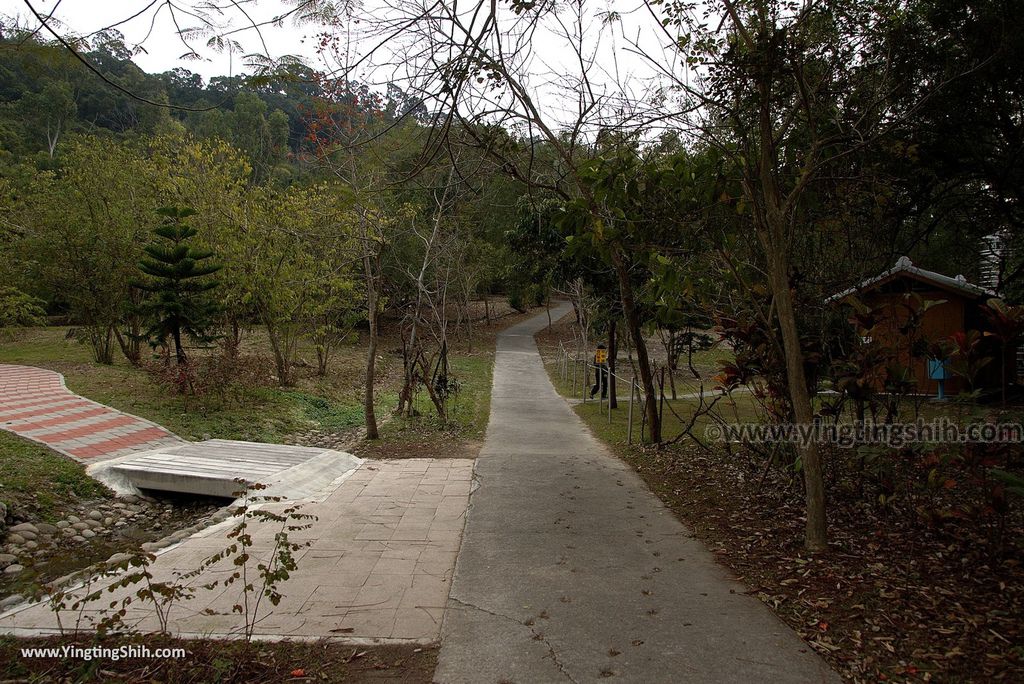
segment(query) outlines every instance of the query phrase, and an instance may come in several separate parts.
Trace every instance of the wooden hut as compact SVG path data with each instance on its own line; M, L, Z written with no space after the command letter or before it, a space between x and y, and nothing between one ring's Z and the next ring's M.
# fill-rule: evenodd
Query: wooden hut
M922 347L932 342L971 330L985 331L987 323L980 306L997 295L991 290L968 282L964 276L951 277L914 266L909 257L901 257L894 267L853 287L828 298L826 303L840 303L854 296L868 306L882 313L882 322L876 327L883 343L897 352L896 357L902 366L909 368L919 393L934 395L939 393L940 364L922 352ZM975 381L975 389L999 389L1001 382L1001 366L997 361L982 368ZM907 304L916 294L921 301L934 302L922 315L920 325L911 331L906 325L913 307ZM945 394L957 394L965 388L965 379L947 372L943 390ZM1008 350L1008 368L1015 366L1015 350Z

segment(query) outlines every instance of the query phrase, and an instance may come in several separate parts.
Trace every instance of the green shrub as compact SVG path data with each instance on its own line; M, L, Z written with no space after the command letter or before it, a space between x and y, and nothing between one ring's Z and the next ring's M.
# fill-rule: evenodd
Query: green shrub
M45 312L42 301L15 288L8 286L0 286L0 329L41 325L45 324Z
M526 297L522 289L516 287L509 290L508 295L508 302L510 307L520 312L525 312L527 309L525 302Z

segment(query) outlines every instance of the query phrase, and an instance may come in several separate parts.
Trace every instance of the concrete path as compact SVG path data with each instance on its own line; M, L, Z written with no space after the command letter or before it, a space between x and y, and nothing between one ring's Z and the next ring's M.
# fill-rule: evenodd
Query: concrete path
M285 596L277 607L264 601L254 633L263 640L328 638L354 643L437 642L471 486L472 459L409 459L365 463L321 500L307 503L301 512L318 516L311 529L291 533L290 540L313 543L296 554L298 568L281 588ZM169 627L176 636L232 637L241 634L246 621L232 609L242 599L239 585L207 589L202 586L238 570L228 558L187 583L196 588L195 598L174 605ZM203 561L232 542L227 536L235 523L228 519L158 553L152 569L156 581L169 581L200 566ZM17 607L0 616L0 633L28 636L57 632L57 617L45 603ZM249 529L254 539L252 570L256 562L267 559L280 525L256 521ZM124 620L142 632L160 628L152 607L136 600ZM94 610L139 589L137 585L104 596L86 610L79 628L88 630L99 615ZM70 609L62 614L64 629L73 629L79 620ZM279 510L290 503L267 505L268 510Z
M81 462L94 462L171 445L181 445L185 442L159 425L84 398L68 390L61 374L53 371L27 366L0 364L0 428L45 445Z
M473 493L443 629L436 682L525 683L598 681L606 678L631 682L838 682L838 677L785 625L735 581L625 464L594 438L549 382L532 336L548 322L546 313L510 328L498 338L490 421L484 446L474 471L479 486ZM560 306L551 317L566 315L570 307Z

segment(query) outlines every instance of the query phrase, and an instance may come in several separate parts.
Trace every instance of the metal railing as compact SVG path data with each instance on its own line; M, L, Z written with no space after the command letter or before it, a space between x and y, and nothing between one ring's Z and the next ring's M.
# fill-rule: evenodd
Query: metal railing
M628 414L627 421L627 444L632 444L634 404L634 398L640 399L640 389L635 377L626 378L611 371L607 365L601 366L592 363L588 357L581 355L578 349L570 353L560 341L557 362L557 370L563 383L569 384L571 374L571 396L576 397L578 387L581 403L586 404L588 400L589 379L592 371L599 370L608 377L605 381L608 397L602 396L597 400L602 408L607 407L606 415L608 425L612 420L612 408L611 395L613 378L629 384ZM598 386L602 382L598 378Z

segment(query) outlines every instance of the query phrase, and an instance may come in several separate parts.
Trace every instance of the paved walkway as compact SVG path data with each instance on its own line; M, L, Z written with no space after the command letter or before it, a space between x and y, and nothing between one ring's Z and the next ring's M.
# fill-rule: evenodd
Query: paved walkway
M61 374L53 371L27 366L0 364L0 428L40 443L82 462L95 462L164 446L183 444L183 440L158 425L81 397L68 390Z
M546 325L546 313L515 326L499 336L489 428L475 472L480 487L473 493L443 629L439 665L434 679L440 683L528 683L597 681L604 678L632 682L838 682L838 677L795 634L756 599L749 596L629 468L595 439L550 384L531 335ZM568 306L560 306L551 317L568 314Z
M277 607L264 600L255 631L258 638L328 638L356 642L437 642L471 487L472 459L410 459L365 463L321 500L307 504L301 511L318 516L311 529L291 533L290 540L313 542L296 554L298 568L282 586L285 597ZM206 589L201 586L238 570L229 558L188 582L198 588L194 599L176 604L171 614L170 631L180 636L238 636L245 621L231 610L241 599L240 587ZM176 573L186 573L233 541L226 537L233 524L229 521L202 531L159 553L152 569L156 581L172 581ZM56 632L58 624L54 614L45 603L15 608L0 617L0 633L31 635ZM251 567L267 558L279 525L258 522L249 527L255 542ZM152 610L135 601L124 620L143 632L160 628ZM100 607L138 589L138 585L103 596L94 606ZM77 620L73 610L63 613L64 628L73 628ZM80 627L88 630L95 613L87 610ZM291 503L265 506L275 511Z

